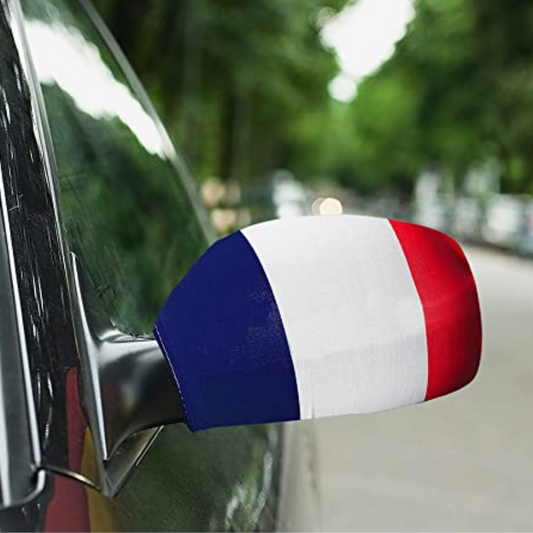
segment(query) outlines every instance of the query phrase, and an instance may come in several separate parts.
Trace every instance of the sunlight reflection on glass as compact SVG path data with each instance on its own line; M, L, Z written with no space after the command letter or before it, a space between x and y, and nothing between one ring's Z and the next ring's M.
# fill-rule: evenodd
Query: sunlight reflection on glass
M96 118L118 118L128 127L148 152L163 157L164 149L157 126L149 115L134 97L128 87L116 80L111 71L104 62L97 48L86 41L77 29L55 24L47 24L40 21L27 21L26 28L31 47L35 66L41 83L49 85L55 83L64 91L70 95L80 110ZM56 61L59 56L61 61Z

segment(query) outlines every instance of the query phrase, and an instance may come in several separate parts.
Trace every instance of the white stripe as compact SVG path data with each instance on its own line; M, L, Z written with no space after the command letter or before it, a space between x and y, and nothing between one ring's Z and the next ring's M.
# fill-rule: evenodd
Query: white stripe
M422 306L402 249L388 220L368 217L350 216L327 216L284 220L259 224L242 230L261 262L274 294L285 329L295 370L302 419L325 416L379 411L423 401L426 393L428 370L425 324Z

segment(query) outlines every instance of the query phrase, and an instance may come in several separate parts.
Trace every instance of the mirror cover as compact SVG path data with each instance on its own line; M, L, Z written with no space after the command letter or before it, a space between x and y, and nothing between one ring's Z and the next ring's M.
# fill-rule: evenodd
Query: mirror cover
M453 239L435 230L400 221L358 216L330 216L272 221L248 227L213 244L172 292L157 320L154 333L171 366L182 397L189 427L194 430L231 425L262 423L387 410L436 398L468 385L478 371L481 349L481 319L475 282L463 251Z

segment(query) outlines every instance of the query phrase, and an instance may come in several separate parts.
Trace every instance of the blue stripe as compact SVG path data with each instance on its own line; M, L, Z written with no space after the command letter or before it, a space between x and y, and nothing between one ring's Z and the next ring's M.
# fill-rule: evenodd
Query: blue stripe
M300 419L299 402L294 368L280 314L269 283L259 259L242 233L238 232L216 243L202 256L171 294L156 322L156 336L167 356L179 386L190 427L193 431L213 427Z

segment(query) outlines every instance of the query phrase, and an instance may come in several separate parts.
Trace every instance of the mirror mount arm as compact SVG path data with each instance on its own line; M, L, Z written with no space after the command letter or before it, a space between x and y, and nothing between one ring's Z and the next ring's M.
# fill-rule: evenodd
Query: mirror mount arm
M97 450L103 460L109 460L128 437L141 430L185 421L181 398L169 365L155 340L150 337L133 337L122 332L112 324L103 311L96 295L96 291L84 272L77 257L71 253L73 292L77 341L81 362L81 384L84 403Z

